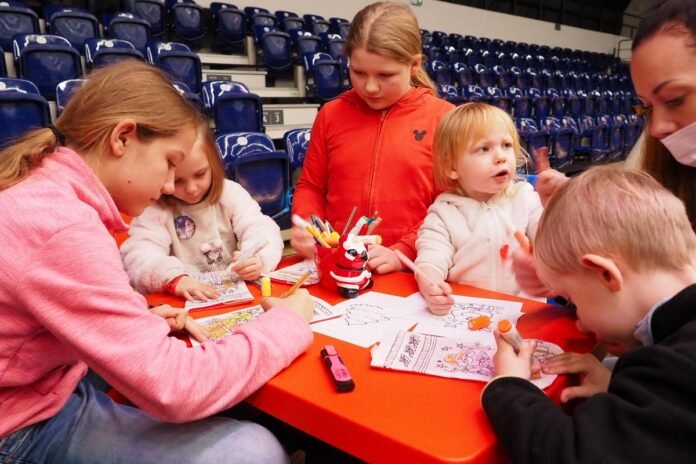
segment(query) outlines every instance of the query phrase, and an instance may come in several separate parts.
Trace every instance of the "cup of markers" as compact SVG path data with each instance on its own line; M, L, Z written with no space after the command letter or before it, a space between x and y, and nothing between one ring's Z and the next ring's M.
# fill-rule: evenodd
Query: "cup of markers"
M320 286L328 290L336 292L346 298L357 298L359 291L372 287L371 273L367 269L368 254L367 249L367 244L381 244L381 237L376 235L354 235L355 228L348 234L339 235L327 221L322 221L314 215L311 219L311 223L293 215L293 222L296 226L301 227L308 231L315 239L315 263Z

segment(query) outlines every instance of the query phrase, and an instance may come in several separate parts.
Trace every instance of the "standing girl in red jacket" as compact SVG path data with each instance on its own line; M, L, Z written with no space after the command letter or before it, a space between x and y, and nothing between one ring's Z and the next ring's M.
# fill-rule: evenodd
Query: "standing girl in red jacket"
M422 67L421 38L417 19L406 5L388 2L378 2L363 8L353 19L346 43L346 53L350 60L350 77L353 87L322 108L313 124L311 141L293 200L293 212L305 218L315 214L326 219L339 231L343 230L353 208L357 207L356 217L371 216L377 211L383 219L377 232L383 237L382 245L371 245L368 266L378 274L401 270L401 265L393 250L398 249L412 259L416 256L415 239L419 226L438 192L434 184L432 146L435 130L441 117L454 106L434 96L434 85ZM309 232L294 226L290 243L301 255L312 258L314 254L314 241Z

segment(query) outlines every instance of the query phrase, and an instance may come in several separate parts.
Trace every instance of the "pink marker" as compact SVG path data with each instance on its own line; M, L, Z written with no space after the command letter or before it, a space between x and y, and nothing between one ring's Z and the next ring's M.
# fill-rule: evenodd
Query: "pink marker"
M321 355L325 363L328 368L338 392L350 392L355 388L355 384L351 376L337 351L333 345L325 345L321 351Z

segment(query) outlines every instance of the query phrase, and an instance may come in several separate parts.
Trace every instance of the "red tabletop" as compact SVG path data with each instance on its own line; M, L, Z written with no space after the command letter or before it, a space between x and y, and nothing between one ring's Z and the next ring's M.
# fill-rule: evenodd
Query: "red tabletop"
M470 463L486 463L506 461L507 457L499 445L480 404L480 395L485 383L476 381L460 380L370 367L370 350L320 334L315 334L313 343L308 350L247 400L253 406L315 437L367 462ZM523 302L524 316L518 320L518 329L523 337L547 340L568 351L589 352L594 345L594 339L576 330L574 313L566 309L468 286L452 285L455 293L470 296ZM356 383L355 391L347 393L337 393L320 356L320 349L327 344L334 344ZM373 291L402 296L418 291L413 275L409 273L394 273L384 276L376 276ZM308 288L312 294L333 304L343 301L341 297L315 285ZM568 377L560 377L545 391L556 400L568 382ZM152 295L151 302L181 305L176 298ZM225 309L198 311L193 317L201 317L231 310ZM273 295L280 295L289 285L273 284ZM258 300L259 291L255 286L248 286Z

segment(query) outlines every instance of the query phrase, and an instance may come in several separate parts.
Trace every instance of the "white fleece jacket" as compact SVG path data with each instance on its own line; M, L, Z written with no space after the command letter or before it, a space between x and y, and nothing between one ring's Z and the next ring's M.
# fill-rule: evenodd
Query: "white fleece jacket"
M517 295L520 291L510 265L510 259L502 259L500 249L505 245L509 246L508 255L519 246L511 231L506 230L506 225L499 215L504 215L517 230L523 231L533 241L542 211L542 206L538 195L528 183L520 182L513 185L509 195L504 194L496 195L486 202L481 202L452 193L442 193L431 206L418 234L416 245L418 253L416 263L420 266L429 266L438 270L443 278L448 281Z
M187 205L180 203L173 209L156 204L148 208L131 222L128 239L121 245L120 252L132 285L143 294L162 291L163 285L173 278L184 273L194 276L201 272L224 270L232 261L231 256L234 251L249 249L265 238L270 243L257 254L263 261L263 272L271 271L276 267L282 255L283 243L278 225L268 216L263 215L258 204L241 185L227 179L219 202L213 206L205 202L196 205Z

